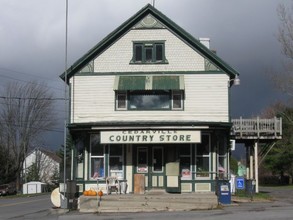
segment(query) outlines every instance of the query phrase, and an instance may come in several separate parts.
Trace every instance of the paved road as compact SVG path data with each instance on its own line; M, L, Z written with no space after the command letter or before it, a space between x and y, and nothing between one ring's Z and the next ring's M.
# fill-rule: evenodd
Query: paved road
M278 201L281 202L288 203L293 205L293 188L289 189L290 188L285 188L279 187L281 188L275 187L262 187L261 190L268 193ZM293 217L292 218L293 220Z
M40 213L45 211L51 208L52 206L50 199L50 195L48 194L46 195L41 195L32 197L0 197L0 219L11 219L13 218L24 219L24 216L27 216L34 213Z
M122 213L88 214L80 213L77 211L65 212L65 210L52 210L49 195L38 196L38 197L10 199L0 199L0 219L31 219L54 220L52 219L61 220L81 220L79 219L86 220L96 219L103 220L111 220L115 219L126 220L126 219L133 220L139 219L140 220L173 220L177 219L194 220L225 220L229 219L242 220L293 220L293 189L263 188L261 190L269 193L275 197L275 200L271 202L251 202L238 204L225 207L223 209L203 211L177 212L163 212L141 213Z

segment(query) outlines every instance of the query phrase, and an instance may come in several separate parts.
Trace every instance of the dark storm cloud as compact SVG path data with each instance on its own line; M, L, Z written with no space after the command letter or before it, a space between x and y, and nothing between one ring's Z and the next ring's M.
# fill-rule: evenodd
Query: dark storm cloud
M280 46L277 41L276 36L279 22L276 11L278 4L283 0L265 0L261 1L249 0L244 1L232 0L182 0L178 1L172 0L155 0L155 7L195 37L209 37L211 41L211 48L216 50L218 55L229 64L240 72L241 85L232 88L231 99L231 112L233 117L257 115L264 108L271 103L279 99L280 95L273 89L266 70L270 68L279 68L281 61ZM64 71L65 25L65 0L27 0L23 1L15 0L2 0L0 11L0 90L12 77L21 80L33 80L46 81L57 97L63 97L64 85L58 76ZM69 0L68 39L68 60L69 66L102 39L148 3L152 3L152 0ZM63 135L57 133L59 142L63 140ZM63 117L65 111L55 110ZM56 142L44 140L51 144L60 144Z

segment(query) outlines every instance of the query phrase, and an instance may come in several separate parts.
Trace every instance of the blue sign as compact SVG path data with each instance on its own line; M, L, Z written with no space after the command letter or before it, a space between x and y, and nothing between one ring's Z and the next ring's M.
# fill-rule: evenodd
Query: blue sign
M244 178L242 177L237 177L236 180L236 189L245 189L245 187Z

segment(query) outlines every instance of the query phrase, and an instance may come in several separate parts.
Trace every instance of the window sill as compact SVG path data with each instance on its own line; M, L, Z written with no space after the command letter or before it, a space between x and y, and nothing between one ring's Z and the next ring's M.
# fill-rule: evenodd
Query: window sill
M117 109L114 111L126 111L131 112L146 111L185 111L182 109Z
M128 64L133 65L150 65L165 64L169 64L169 62L167 61L153 62L138 62L132 61Z

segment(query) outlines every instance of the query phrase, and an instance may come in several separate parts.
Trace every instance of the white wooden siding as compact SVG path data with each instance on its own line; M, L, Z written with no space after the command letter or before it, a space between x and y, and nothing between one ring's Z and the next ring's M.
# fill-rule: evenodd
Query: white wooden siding
M94 71L103 73L104 72L127 72L150 71L200 71L204 70L204 58L172 33L166 29L149 29L143 30L132 30L126 34L112 45L105 51L97 57L94 61ZM133 41L152 41L154 40L165 40L165 54L168 64L156 65L140 65L130 64L133 54Z
M113 89L115 76L111 75L97 76L74 76L71 80L71 123L109 122L110 121L129 121L133 122L138 121L196 121L219 122L229 122L228 109L228 76L224 74L188 74L184 76L185 80L185 94L184 111L115 111L115 93Z

